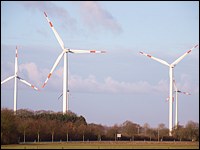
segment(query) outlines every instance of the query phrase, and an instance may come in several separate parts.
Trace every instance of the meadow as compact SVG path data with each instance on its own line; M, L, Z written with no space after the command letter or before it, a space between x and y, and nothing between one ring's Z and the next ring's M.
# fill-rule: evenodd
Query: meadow
M199 149L199 142L161 142L133 141L106 141L94 142L90 142L86 142L46 142L32 143L34 142L28 143L15 144L5 145L1 145L1 149Z

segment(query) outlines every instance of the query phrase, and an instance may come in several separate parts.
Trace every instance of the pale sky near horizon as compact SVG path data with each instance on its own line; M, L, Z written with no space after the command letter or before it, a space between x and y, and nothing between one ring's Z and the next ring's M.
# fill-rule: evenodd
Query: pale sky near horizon
M14 74L15 47L18 46L19 76L37 87L41 87L57 58L62 50L53 33L43 13L45 11L67 48L78 49L87 49L106 50L105 54L68 54L69 78L69 88L70 92L69 101L69 109L78 115L84 116L87 122L105 125L121 124L127 120L142 125L147 122L151 127L156 127L162 122L168 128L168 117L169 105L166 99L169 95L169 68L145 56L138 54L141 51L171 63L194 46L199 43L199 1L180 1L176 2L170 1L160 2L108 1L93 1L73 2L67 1L57 2L53 1L37 2L11 2L1 1L1 81ZM178 63L174 69L174 74L178 88L182 91L191 93L190 96L179 93L179 121L182 126L191 120L199 123L199 46L191 51L191 53ZM18 84L18 92L17 109L44 110L51 110L55 112L62 112L62 98L58 100L58 98L62 92L63 68L63 57L48 82L45 88L38 92L33 90L19 81ZM1 85L1 108L6 108L13 109L13 94L14 80L11 80ZM173 102L173 110L175 113L175 103Z

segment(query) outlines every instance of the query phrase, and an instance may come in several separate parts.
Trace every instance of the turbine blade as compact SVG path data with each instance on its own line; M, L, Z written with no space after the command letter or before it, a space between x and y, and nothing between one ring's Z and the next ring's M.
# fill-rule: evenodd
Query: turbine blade
M18 69L18 50L16 45L16 50L15 63L15 74L17 77Z
M55 29L52 23L49 19L46 12L44 12L46 18L48 22L56 37L56 38L58 41L62 49L63 51L64 49L64 44L61 38Z
M175 78L173 81L174 87L176 91L178 90L176 85Z
M182 93L186 95L192 95L190 93L186 92L179 91L177 92Z
M44 87L47 83L47 82L51 76L54 70L59 63L62 57L65 52L66 51L62 51L62 52L58 57L51 70L49 74L48 75L48 76L43 85L42 88L44 88Z
M152 59L154 59L154 60L159 62L165 65L170 66L166 61L159 59L150 55L143 52L140 52L140 54L144 55Z
M58 97L58 101L60 98L61 96L62 98L63 93ZM66 91L69 93L69 90Z
M17 76L18 79L23 83L31 87L36 90L40 90L39 89L28 82L21 78L22 77Z
M60 98L63 94L63 93L58 97L58 101Z
M69 52L74 53L106 53L106 51L102 51L92 50L82 50L78 49L80 50L74 49L70 49Z
M1 84L2 84L14 78L16 75L12 75L14 76L11 76L2 81Z
M196 45L189 50L177 59L170 65L174 66L179 63L182 59L188 55L193 49L198 47L198 44Z
M191 94L187 92L183 92L177 89L175 79L173 81L175 89L175 92L182 93L186 95L191 95Z
M192 95L190 93L186 92L182 92L182 93L188 95Z

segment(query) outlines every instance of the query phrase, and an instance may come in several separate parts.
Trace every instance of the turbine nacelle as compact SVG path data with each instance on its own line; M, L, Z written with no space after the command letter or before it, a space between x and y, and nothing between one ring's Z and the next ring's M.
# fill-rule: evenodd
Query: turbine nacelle
M63 51L66 53L71 52L69 48L65 48Z
M169 68L170 67L173 68L177 65L175 64L170 64Z

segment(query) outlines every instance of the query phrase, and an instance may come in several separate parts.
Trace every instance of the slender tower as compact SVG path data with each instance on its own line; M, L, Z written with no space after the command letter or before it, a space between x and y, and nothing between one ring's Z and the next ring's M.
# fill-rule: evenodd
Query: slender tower
M14 85L14 114L16 114L17 106L17 83L18 69L18 50L16 45L16 49L15 62L15 70Z
M173 122L173 70L176 65L186 56L195 48L198 47L198 44L196 45L186 52L172 63L170 64L165 61L158 58L152 56L143 52L141 52L139 53L148 57L165 65L169 67L169 81L170 79L169 88L169 136L172 136Z

